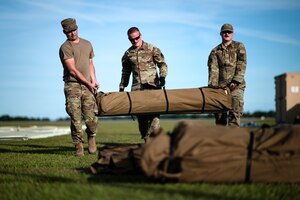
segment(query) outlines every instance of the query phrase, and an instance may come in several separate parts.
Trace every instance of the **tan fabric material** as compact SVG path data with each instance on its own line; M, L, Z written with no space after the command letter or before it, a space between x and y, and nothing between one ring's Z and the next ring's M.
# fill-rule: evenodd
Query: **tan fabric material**
M300 183L300 125L294 125L259 128L251 132L245 128L232 128L221 126L210 126L187 122L180 122L170 134L166 134L162 130L152 137L143 145L130 145L106 146L99 149L99 160L91 165L91 169L94 174L99 173L143 173L148 176L161 181L196 182L227 183L259 182L264 183ZM251 141L251 137L253 142L251 147Z
M223 112L231 109L231 96L228 90L203 87L204 88L181 89L165 90L150 90L126 92L97 93L96 100L99 109L98 115L103 116L123 115L140 114L148 114L155 113L159 114L172 113L200 113Z
M251 179L255 182L292 182L300 182L300 125L282 125L275 128L260 129L255 132L255 137L253 149Z
M182 182L194 182L198 181L213 182L237 182L244 179L246 168L246 163L245 159L247 154L248 136L247 130L231 128L220 126L204 126L199 124L187 123L180 123L174 130L172 134L174 138L173 139L172 147L175 151L170 154L164 153L165 157L157 162L161 162L163 159L167 159L171 156L173 159L178 158L180 159L179 173L168 173L168 165L173 165L172 162L168 163L161 169L149 170L149 158L156 158L162 154L165 150L161 152L157 151L152 153L154 146L169 149L164 143L167 142L158 137L153 139L145 148L141 161L141 165L147 175L151 175L157 178L175 178ZM159 136L163 138L168 136Z
M93 174L108 173L113 174L136 173L141 173L140 165L138 163L140 159L141 151L142 149L140 144L130 144L126 145L122 145L116 146L107 145L103 147L99 148L98 160L90 166L90 169Z
M245 182L248 174L250 182L268 182L272 183L276 182L289 183L300 182L300 126L279 126L275 128L260 128L253 132L253 144L251 152L253 158L249 157L248 146L250 142L250 130L239 128L232 128L220 126L203 126L199 124L189 123L183 123L179 123L170 136L165 134L158 136L146 144L143 150L140 163L143 170L147 175L162 180L173 180L181 182L206 182L229 183L236 183ZM246 163L248 157L250 162Z
M150 141L149 142L147 141L142 152L142 157L140 163L142 168L146 175L156 177L161 177L159 173L163 173L157 169L161 161L167 158L170 154L170 138L168 135L164 134L159 134L159 135ZM152 148L151 149L151 150L148 149Z

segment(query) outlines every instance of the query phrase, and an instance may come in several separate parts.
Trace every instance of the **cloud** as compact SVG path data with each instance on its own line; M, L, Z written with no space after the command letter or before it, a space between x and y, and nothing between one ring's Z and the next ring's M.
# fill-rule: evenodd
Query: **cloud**
M263 1L259 0L247 1L233 0L226 2L222 0L206 0L198 1L194 0L188 1L179 0L170 2L171 1L164 1L156 2L154 5L152 1L143 0L138 2L134 1L106 1L102 2L90 1L53 1L26 1L23 2L40 10L49 11L53 17L53 13L66 16L74 16L76 13L76 17L97 24L103 24L129 22L141 23L172 24L187 25L185 26L195 27L212 31L218 31L220 26L219 22L219 18L224 15L224 12L228 12L232 9L245 11L246 9L248 13L254 12L258 12L258 10L269 10L300 9L300 2L297 0L267 0ZM300 41L289 37L289 36L270 33L262 31L250 31L245 28L240 28L239 34L273 42L282 43L293 45L300 46Z
M253 11L280 10L299 9L300 7L300 1L298 0L254 0L250 1L236 0L227 1L219 0L205 0L203 1L198 1L199 5L200 4L202 3L213 5L219 5L224 9L222 10L226 12L229 9L233 8L237 8L241 10ZM198 2L196 0L193 2Z
M252 37L264 40L273 42L280 43L297 46L300 46L300 41L289 37L284 35L276 34L267 32L251 30L247 29L240 28L238 32L243 35Z

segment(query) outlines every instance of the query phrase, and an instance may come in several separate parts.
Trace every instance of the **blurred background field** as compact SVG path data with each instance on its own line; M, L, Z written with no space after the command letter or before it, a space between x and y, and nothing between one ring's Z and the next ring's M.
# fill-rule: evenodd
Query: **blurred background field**
M12 200L33 199L103 199L101 200L121 199L228 199L298 199L300 191L300 184L219 184L197 183L192 184L180 183L157 183L141 175L92 175L89 170L89 166L93 163L97 161L97 155L89 155L87 152L87 144L84 144L85 150L85 156L79 158L74 156L74 146L72 145L70 135L52 137L39 139L0 141L0 188L1 200L12 199ZM107 144L120 144L143 143L138 132L137 126L137 122L132 120L100 120L97 132L97 147ZM25 122L19 123L17 122L1 123L1 126L7 125L16 126L29 126L36 125L41 126L45 125L62 126L68 126L69 122L65 121L63 122L51 122L45 123ZM161 123L162 128L166 131L171 131L179 120L169 120L163 119ZM267 123L274 123L273 119L258 120L252 119L245 120L245 123L252 122L256 124ZM204 124L213 124L213 119L192 119Z

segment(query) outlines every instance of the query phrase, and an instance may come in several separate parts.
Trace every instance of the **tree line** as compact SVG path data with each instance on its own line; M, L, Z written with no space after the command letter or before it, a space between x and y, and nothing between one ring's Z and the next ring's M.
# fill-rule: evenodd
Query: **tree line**
M160 116L163 119L172 119L185 118L189 119L202 118L213 118L213 114L165 114ZM1 116L0 117L0 121L42 121L46 122L49 121L53 121L48 118L39 118L23 116L15 116L3 115ZM245 112L242 117L247 117L252 118L250 117L257 118L263 117L270 118L275 118L276 113L272 110L268 111L263 111ZM131 116L120 116L118 117L103 117L103 119L131 119ZM63 118L59 118L55 120L54 121L62 121L69 120L69 117L65 117Z

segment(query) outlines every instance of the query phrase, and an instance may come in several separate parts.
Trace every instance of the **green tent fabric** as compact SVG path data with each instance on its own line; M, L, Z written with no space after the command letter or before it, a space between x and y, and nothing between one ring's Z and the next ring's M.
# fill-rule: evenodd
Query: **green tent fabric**
M115 116L139 114L149 114L153 113L157 114L180 113L211 113L222 112L230 110L232 104L230 91L227 89L202 87L202 88L159 90L150 90L126 92L111 92L107 93L99 92L96 96L96 101L98 108L98 116Z
M232 128L220 126L205 126L195 123L180 122L171 134L160 134L154 138L144 146L140 162L142 168L146 175L161 180L169 180L183 182L204 182L227 183L256 182L280 182L289 183L300 182L300 125L288 125L290 126L279 125L275 127L263 127L251 132L245 128Z

